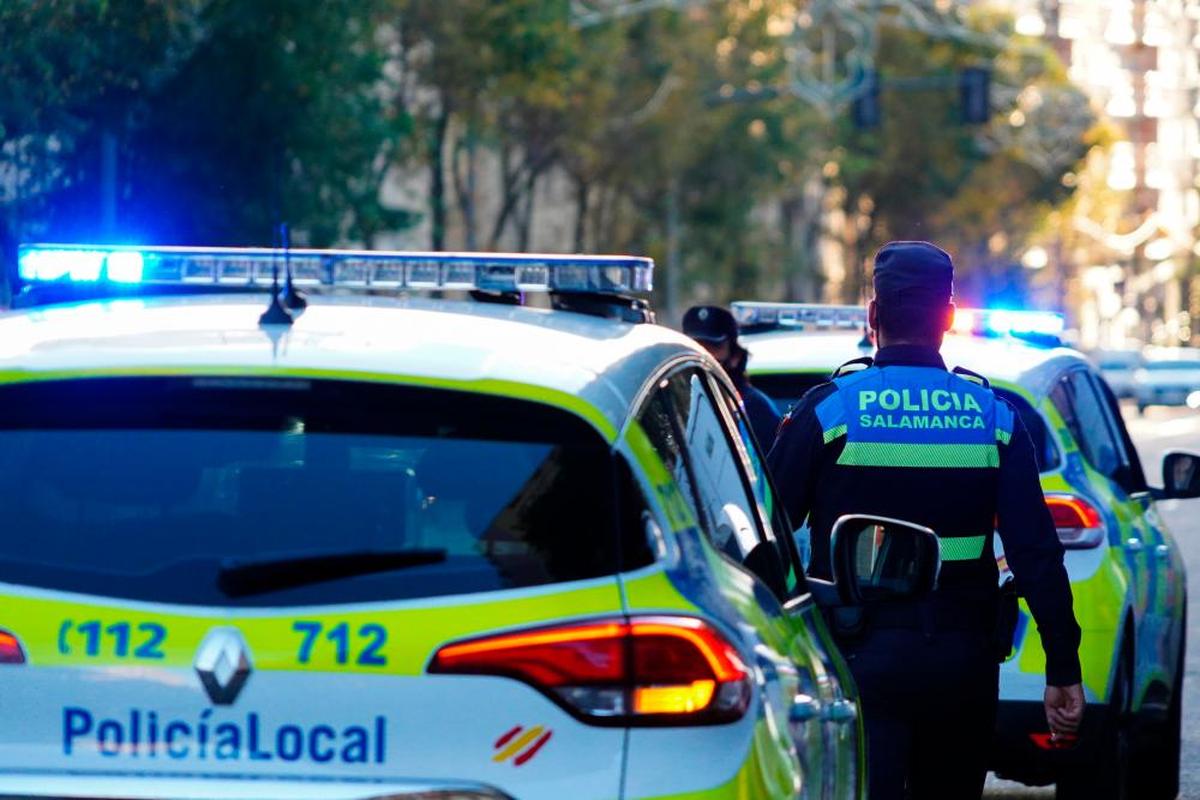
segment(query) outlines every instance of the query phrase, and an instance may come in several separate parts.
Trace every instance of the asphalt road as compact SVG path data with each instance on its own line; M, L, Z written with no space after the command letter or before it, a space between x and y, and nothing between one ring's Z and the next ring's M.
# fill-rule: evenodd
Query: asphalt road
M1188 501L1168 501L1160 504L1160 510L1181 548L1187 565L1189 588L1189 625L1183 725L1183 750L1181 762L1181 799L1200 800L1200 500ZM1161 456L1171 449L1185 449L1200 453L1200 410L1152 408L1140 419L1133 408L1126 408L1126 422L1137 447L1150 484L1161 485ZM992 778L985 796L991 800L1026 800L1050 798L1054 795L1052 788L1034 789Z

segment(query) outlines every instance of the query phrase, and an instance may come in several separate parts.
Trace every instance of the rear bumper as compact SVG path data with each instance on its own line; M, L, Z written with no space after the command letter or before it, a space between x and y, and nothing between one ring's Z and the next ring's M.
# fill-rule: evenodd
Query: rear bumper
M998 705L996 733L990 761L990 768L1003 778L1033 785L1044 785L1054 782L1059 769L1087 763L1098 757L1101 739L1108 717L1108 705L1087 704L1077 745L1068 749L1045 750L1036 745L1030 735L1048 733L1043 705L1037 702L1017 701L1004 701Z

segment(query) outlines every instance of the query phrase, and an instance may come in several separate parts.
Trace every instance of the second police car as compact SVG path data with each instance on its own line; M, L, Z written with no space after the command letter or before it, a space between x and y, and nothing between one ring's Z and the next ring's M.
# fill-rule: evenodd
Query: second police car
M1011 655L1002 666L997 737L990 766L1002 776L1032 784L1056 783L1061 798L1175 798L1178 788L1183 668L1187 602L1185 569L1178 547L1154 507L1157 499L1200 495L1200 460L1188 454L1169 454L1164 464L1165 489L1150 488L1112 392L1084 356L1057 343L1064 321L1058 314L960 309L941 352L948 366L962 366L986 376L996 393L1013 405L1033 438L1045 496L1063 544L1082 636L1080 655L1088 705L1078 747L1065 748L1050 739L1042 707L1045 657L1028 609L1022 602ZM825 381L839 364L873 354L874 347L865 329L866 313L862 307L736 302L733 309L745 332L741 340L751 353L750 372L753 382L786 410L811 387ZM1009 575L996 537L1002 581Z
M0 711L0 794L50 797L372 797L439 790L480 798L855 798L861 795L863 757L852 683L822 623L733 388L714 361L684 337L651 323L638 293L649 289L651 264L646 259L346 252L44 246L20 250L17 309L0 315ZM271 281L282 260L308 301L274 295ZM405 296L424 289L477 293L475 302ZM555 309L517 305L529 292L550 297Z

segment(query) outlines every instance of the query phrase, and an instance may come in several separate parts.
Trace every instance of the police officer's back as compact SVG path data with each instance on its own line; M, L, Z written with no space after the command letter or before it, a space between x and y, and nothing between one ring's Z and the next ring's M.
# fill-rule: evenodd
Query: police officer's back
M830 577L829 533L841 514L866 513L908 520L932 528L941 540L943 565L938 590L926 601L867 608L863 630L839 634L865 706L871 800L904 797L906 782L913 798L942 797L960 800L981 795L999 687L995 634L998 573L993 553L993 527L1000 533L1009 564L1037 622L1047 656L1047 716L1053 730L1073 732L1082 714L1077 628L1061 547L1042 495L1030 438L1010 405L995 397L981 377L950 373L937 351L953 317L951 259L945 252L925 242L894 242L881 249L875 258L875 297L868 312L881 344L873 363L847 364L832 381L811 390L784 421L768 460L793 523L808 519L812 533L811 575Z

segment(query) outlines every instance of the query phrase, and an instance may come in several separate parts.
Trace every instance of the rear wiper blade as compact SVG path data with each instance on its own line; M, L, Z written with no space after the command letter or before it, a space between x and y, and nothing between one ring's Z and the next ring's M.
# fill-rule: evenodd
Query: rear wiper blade
M241 597L300 587L317 583L444 562L448 553L442 548L388 551L358 551L339 553L307 555L249 562L227 561L222 564L217 581L218 588L228 597Z

